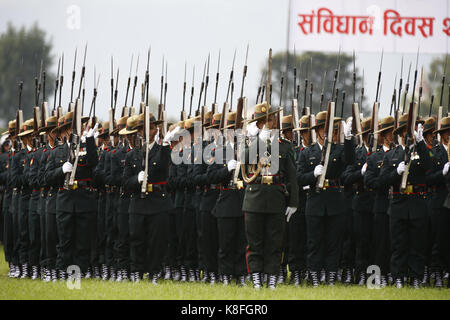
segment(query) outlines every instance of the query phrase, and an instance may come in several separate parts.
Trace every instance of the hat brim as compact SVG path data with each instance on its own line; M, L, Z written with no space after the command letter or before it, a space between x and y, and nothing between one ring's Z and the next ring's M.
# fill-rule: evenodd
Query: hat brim
M50 131L51 131L57 126L55 125L51 125L53 126L48 126L39 128L39 130L38 130L40 134L43 133Z
M22 137L30 134L34 132L34 129L29 129L31 130L27 130L19 134L18 133L18 137Z
M221 125L219 124L213 124L215 125L211 125L203 128L207 129L216 128L217 128Z
M132 134L137 132L137 129L131 130L127 130L127 128L124 128L122 129L118 132L120 136L121 135L127 135Z
M267 114L265 114L256 118L247 120L247 123L251 123L265 118L268 116L275 114L281 111L284 108L278 108L277 110L270 112Z
M445 131L450 130L450 127L445 127L447 128L441 128L434 131L432 132L435 133L440 133Z
M389 126L385 128L375 131L374 134L376 134L381 133L390 129L393 129L394 127L394 125L390 126Z
M309 130L312 128L308 127L304 127L302 128L294 128L293 131L301 131L299 132Z
M364 131L363 131L360 133L355 134L355 136L357 136L365 134L370 132L371 130L372 129L368 129Z
M325 122L320 124L312 126L311 125L311 129L315 129L321 126L325 126ZM335 126L336 122L342 121L341 120L341 118L337 117L338 118L334 118L333 126L334 124Z
M398 134L399 132L400 131L407 127L407 126L406 122L404 125L399 126L399 127L394 129L393 132L394 134Z

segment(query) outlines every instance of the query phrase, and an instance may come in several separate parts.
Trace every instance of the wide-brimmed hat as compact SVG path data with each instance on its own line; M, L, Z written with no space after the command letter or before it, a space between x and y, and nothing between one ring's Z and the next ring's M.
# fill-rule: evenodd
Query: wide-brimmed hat
M372 117L366 117L368 118L364 118L361 122L361 133L355 135L362 135L368 133L371 129L371 127Z
M286 115L288 116L283 116L281 120L281 130L292 130L293 128L293 119L292 115Z
M404 114L399 117L398 122L397 128L394 129L393 133L396 134L400 131L407 126L408 118L408 114Z
M267 101L265 101L260 104L257 104L254 109L253 118L247 121L249 123L263 119L268 115L271 115L281 111L281 107L275 110L269 105Z
M304 115L300 118L299 123L299 127L292 130L297 131L303 131L311 129L310 125L310 121L311 117L308 115Z
M120 118L116 122L114 131L110 134L114 135L118 134L118 132L125 128L127 122L128 116L124 116Z
M207 129L213 128L217 128L219 127L222 115L222 113L217 113L213 115L210 121L210 125L204 128Z
M58 121L57 116L50 116L45 119L45 123L43 127L39 128L39 132L42 133L53 130L58 125Z
M450 129L450 117L445 117L441 119L440 125L441 125L440 129L434 131L434 133L440 133L449 129Z
M378 129L373 133L381 133L395 127L395 118L392 116L388 116L381 119L378 124Z
M195 116L197 117L192 117L186 120L185 119L184 125L184 129L191 131L194 130L195 126L195 123L201 121L201 116Z
M315 129L321 126L324 126L326 121L327 113L327 111L321 111L316 115L315 120L316 121L315 123L312 127L311 125L311 129ZM335 127L336 123L340 121L342 119L338 117L335 117L334 120L334 125Z
M436 128L436 119L433 117L428 117L424 119L423 128L423 134L428 133L432 133Z
M235 112L230 112L229 114L228 112L227 118L224 125L224 129L235 128L236 126L237 113ZM241 117L241 121L243 120Z
M127 118L127 119L125 128L123 128L119 131L119 135L126 135L136 133L139 126L139 119L140 115L134 115Z
M213 116L213 115L212 111L209 111L205 113L204 116L203 126L205 127L210 126Z
M32 133L34 132L34 119L29 119L25 121L20 128L19 132L18 137L22 137Z
M4 135L9 133L12 137L15 133L16 125L16 120L12 120L8 122L8 130L2 133L1 135Z

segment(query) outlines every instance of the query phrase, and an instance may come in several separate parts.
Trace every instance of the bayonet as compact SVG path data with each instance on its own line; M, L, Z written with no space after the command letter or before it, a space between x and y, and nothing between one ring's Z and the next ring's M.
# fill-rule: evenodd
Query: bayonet
M413 85L412 98L411 103L414 103L415 92L417 77L418 58L419 56L419 47L418 49L416 59L416 64L414 76L414 81Z
M84 54L83 64L82 69L80 80L79 91L78 90L78 95L77 99L81 98L80 97L82 84L85 74L85 65L87 49L87 45L86 43Z
M429 115L429 117L431 117L432 109L434 101L434 93L432 90L432 94L430 100ZM437 73L435 71L433 83L434 82L436 81L436 77Z
M420 117L420 110L422 94L423 87L423 78L424 74L423 65L421 69L421 74L420 79L421 77L419 90L418 105L418 111L417 116Z
M445 83L446 75L447 59L448 55L446 55L445 63L442 76L441 88L440 97L440 106L444 105L443 104L443 99L444 87Z
M380 85L381 79L382 61L383 63L384 47L382 50L380 62L380 66L378 75L377 86L375 102L378 102L378 97Z
M184 121L186 117L185 114L185 102L186 86L186 82L187 66L187 62L185 62L184 82L183 87L183 100L182 107L181 120ZM217 89L217 84L216 86L216 91Z
M403 101L402 113L406 112L405 111L406 100L409 89L409 83L411 67L411 61L410 63L408 73L407 82L405 88L404 100Z
M327 70L326 72L325 70L324 75L322 79L322 89L320 98L319 111L319 112L323 110L322 109L324 98L325 83L327 75Z
M195 66L194 64L193 69L192 82L191 91L190 104L190 108L188 118L192 117L191 116L192 109L192 105L194 93L194 87L195 71Z
M399 82L398 97L397 111L399 110L401 102L401 95L403 80L403 56L402 54L401 67L401 74ZM397 117L397 112L396 115Z
M62 109L61 102L62 94L63 82L64 76L63 76L64 58L64 53L62 54L61 65L61 72L59 84L59 99L58 108L61 108L60 112L62 115Z
M335 97L335 93L336 85L339 73L340 63L341 47L339 47L339 51L337 61L336 67L335 71L333 84L332 91L331 101L334 101Z
M207 72L205 82L205 88L204 101L203 105L206 106L207 91L209 82L209 72L210 58L210 54L208 54L207 67Z
M77 49L76 47L74 58L74 65L72 75L71 93L70 103L73 103L73 89L75 80L76 68Z
M54 99L53 112L56 108L56 102L58 89L59 85L60 69L61 58L59 58L58 63L57 75L55 81Z
M231 84L233 81L234 68L236 55L236 48L235 50L233 60L232 69L230 73L229 83L228 86L226 100L226 104L228 101L229 95L231 87Z
M136 71L134 79L133 89L132 96L131 106L133 109L134 104L135 88L136 90L138 78L138 74L139 58L140 56L138 55L136 67ZM130 110L131 112L131 107Z
M132 70L133 58L134 57L132 53L132 56L130 66L130 70L128 79L127 83L127 87L125 101L124 105L125 107L127 106L127 102L128 98L129 90L131 82L131 74Z

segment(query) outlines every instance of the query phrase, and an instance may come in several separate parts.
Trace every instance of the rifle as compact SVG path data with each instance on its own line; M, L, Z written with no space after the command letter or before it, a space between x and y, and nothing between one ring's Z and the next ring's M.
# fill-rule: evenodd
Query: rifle
M164 81L164 57L163 55L162 64L162 68L160 84L160 100L158 106L158 119L161 119L162 113L163 107L164 109L163 103L163 99Z
M72 132L69 139L69 143L70 145L69 150L68 161L73 162L73 171L65 174L64 189L68 190L73 187L75 179L76 171L79 158L79 153L81 138L81 120L82 114L80 97L82 84L85 73L85 65L87 49L87 43L86 45L84 54L84 58L80 81L78 95L73 113L72 124Z
M442 78L441 84L440 101L440 106L443 106L443 97L445 81L446 76L447 58L448 56L446 55L445 65L444 66ZM448 109L447 111L449 111Z
M320 164L323 165L323 169L322 173L317 180L316 191L317 192L323 188L325 180L327 168L328 166L331 149L333 137L334 122L335 106L335 102L331 100L328 104L325 126L324 135L324 139L322 151Z
M191 89L190 106L189 115L188 113L188 118L191 118L192 106L193 99L194 93L194 87L195 71L195 66L194 64L193 69L192 84Z
M133 89L132 96L131 106L129 112L129 116L135 115L134 114L134 101L135 91L137 84L138 77L137 75L139 63L139 58L140 56L138 55L136 67L136 71L134 79Z
M398 112L397 112L400 108L401 99L401 95L403 79L403 56L402 54L401 67L401 74L399 84L398 95L398 99L397 110L395 114L395 122L397 126L398 118Z
M205 89L204 100L203 107L204 105L204 110L202 112L206 111L206 104L207 92L209 81L209 72L210 58L210 54L208 54L207 67L207 72L205 82Z
M294 65L293 72L294 82L294 90L293 97L291 101L291 111L293 116L294 128L296 130L299 126L299 117L298 106L298 102L296 98L297 78L296 58L296 54L295 45L294 46ZM299 131L298 130L297 139L297 146L299 147L301 144L301 136Z
M381 73L383 57L384 50L382 50L382 52L380 62L380 66L379 70L377 83L376 98L372 109L371 130L369 138L369 152L372 153L376 152L377 147L378 143L378 135L374 133L377 129L378 123L378 118L379 106L380 104L378 99L379 95L378 95L381 90L380 87L381 77Z
M214 98L214 102L212 105L212 114L214 115L217 109L218 109L217 98L217 94L219 78L220 59L220 51L219 49L218 62L216 77L215 89Z
M236 50L235 49L232 67L232 69L230 73L230 75L227 92L226 100L223 106L221 119L220 121L219 130L223 129L225 125L227 117L229 111L229 107L228 100L232 82L233 82L234 67L236 54Z
M133 60L134 56L132 54L132 57L130 65L130 70L128 79L127 83L127 87L125 99L124 107L127 107L127 103L128 99L129 90L131 82L131 76ZM126 113L123 112L122 117L125 116ZM123 110L126 111L126 110L127 109Z
M335 99L335 93L336 85L339 73L340 65L340 59L341 49L339 46L339 52L336 67L334 75L333 85L332 90L332 94L331 101L334 101ZM336 95L337 97L337 94Z
M199 98L198 102L198 106L195 115L197 116L201 115L201 111L200 109L203 92L204 91L205 81L206 67L207 61L205 61L204 70L201 84ZM201 121L203 125L203 116L202 114Z
M74 58L74 65L72 75L71 92L71 96L69 105L68 109L69 113L71 110L72 112L74 107L73 98L73 92L75 80L76 70L75 72L76 67L77 49L76 47Z
M403 101L402 113L405 113L406 98L409 90L409 83L411 67L411 61L410 63L408 73L407 82L405 88L404 100Z
M276 115L276 124L275 129L279 129L282 127L281 124L281 123L283 116L282 99L283 89L284 77L282 72L280 82L280 98L279 105L280 113L279 111Z
M361 89L360 100L361 110L363 110L363 106L364 94L364 69L363 67L362 78L362 85Z
M164 94L163 107L160 120L164 121L163 122L161 128L161 132L163 136L166 134L167 130L166 111L165 107L166 105L167 86L167 60L166 62L166 73L164 89Z
M407 131L405 139L405 155L404 162L405 160L406 169L403 173L402 176L400 190L401 192L405 191L407 183L407 179L411 162L411 156L413 153L415 148L414 137L414 132L416 123L417 115L417 110L416 103L412 101L410 104L410 107L408 113Z
M422 65L421 74L421 80L419 89L418 106L418 117L420 117L420 110L422 94L423 86L423 67Z
M64 77L63 76L64 58L64 53L62 54L61 65L61 73L59 81L59 101L57 109L56 114L59 115L58 120L61 115L62 117L62 108L61 103L62 93L63 81Z
M185 102L186 86L186 76L187 62L185 62L185 71L184 76L183 93L183 99L182 110L180 120L182 121L186 120L185 106ZM217 89L217 84L216 86L216 91Z
M245 62L243 72L240 97L238 99L236 114L236 121L235 128L236 130L241 129L241 140L238 147L237 135L235 133L234 137L235 141L234 146L234 151L237 161L237 165L235 170L234 170L232 183L238 188L243 187L242 181L238 181L240 171L241 167L241 155L242 151L245 146L245 142L246 120L242 121L243 118L246 118L247 114L247 107L248 99L243 96L244 86L246 76L247 72L247 64L249 44L248 43L247 48Z
M147 194L148 171L149 146L150 134L150 107L146 105L144 113L144 138L145 140L143 144L145 147L145 153L144 174L144 178L141 185L141 198L145 198L146 192Z
M267 82L266 87L266 99L269 103L269 107L271 105L270 101L271 97L269 95L269 99L267 99L267 96L271 87L271 83L272 67L272 48L269 49L268 66ZM266 113L266 123L267 123L269 118L268 117L269 111L268 109L270 108L267 108Z
M18 109L16 113L16 128L15 133L16 131L16 136L20 133L20 129L23 124L23 112L21 106L22 97L23 85L23 81L20 81L18 86L19 92L19 100ZM15 139L15 144L14 148L18 151L22 149L23 149L23 142L19 139Z
M46 73L44 70L43 75L43 98L40 110L40 119L38 119L38 128L41 127L45 127L45 122L48 116L48 104L46 100ZM45 146L47 142L46 140L46 136L44 135L39 135L40 139L41 146Z
M391 104L390 111L389 115L391 116L392 115L392 111L394 106L396 102L396 92L395 85L397 77L397 73L395 76L394 85L394 90L392 99ZM395 107L394 110L394 114L396 110L396 109Z
M99 74L97 82L96 81L96 71L94 66L94 83L93 96L89 113L89 121L88 126L89 128L93 128L94 127L96 122L95 109L96 100L97 94L97 90L100 78L100 74ZM92 112L93 112L93 116L91 117Z
M322 79L322 89L320 99L319 108L319 112L322 111L323 102L324 100L324 96L325 82L327 74L327 72L326 70Z
M151 46L148 51L147 63L147 67L145 77L145 83L146 95L145 106L149 106L149 64L151 52Z
M256 104L260 103L259 102L259 99L261 95L261 92L263 96L264 94L263 90L262 92L264 77L265 77L265 73L264 70L261 76L260 83L260 84L258 88L256 100Z
M446 58L443 72L441 86L440 99L440 103L438 108L437 121L437 129L439 130L441 126L440 122L441 122L443 111L443 98L444 88L446 75L447 57L448 57L446 54ZM437 135L437 139L439 142L440 144L441 140L441 137L439 133ZM449 104L450 102L450 89L449 91ZM433 97L432 95L432 100L431 105L433 102ZM430 111L432 107L433 106L430 106ZM447 111L449 110L448 108Z
M305 83L304 92L304 99L303 103L304 101L303 108L303 114L305 114L306 106L307 95L308 81L308 66L307 64L306 69ZM312 64L312 57L311 59L311 66Z

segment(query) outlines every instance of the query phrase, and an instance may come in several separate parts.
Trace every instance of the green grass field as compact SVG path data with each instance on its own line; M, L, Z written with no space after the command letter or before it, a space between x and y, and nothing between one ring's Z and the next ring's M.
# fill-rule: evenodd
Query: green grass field
M23 279L12 279L7 277L8 268L4 258L3 251L1 248L0 253L0 300L21 300L25 299L42 300L85 300L100 299L104 300L117 299L135 300L148 299L157 299L180 300L188 299L197 300L212 300L216 299L231 300L235 299L244 300L252 299L259 300L271 299L290 300L307 300L314 299L318 300L341 299L385 300L450 300L450 289L434 289L428 288L416 290L410 288L396 289L391 287L378 290L372 290L355 286L347 287L338 284L333 288L325 286L314 288L307 286L294 287L289 285L279 285L275 291L264 289L257 291L250 286L244 288L233 285L225 287L221 284L211 285L193 283L177 283L170 281L162 281L156 286L145 280L138 283L112 283L108 281L92 280L81 280L81 290L72 290L68 289L65 282L45 283L39 280Z

